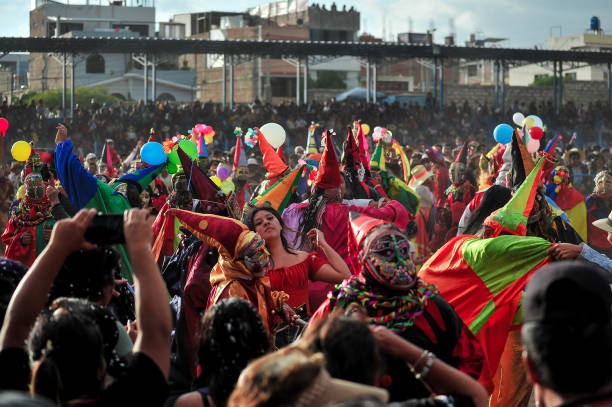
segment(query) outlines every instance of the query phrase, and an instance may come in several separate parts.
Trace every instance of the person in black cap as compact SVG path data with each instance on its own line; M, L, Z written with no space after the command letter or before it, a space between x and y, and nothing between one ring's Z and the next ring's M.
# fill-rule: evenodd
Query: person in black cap
M542 269L533 276L527 285L523 306L524 324L522 330L523 345L526 351L525 362L531 380L534 384L535 405L540 407L561 406L612 406L612 327L611 318L612 294L605 275L590 265L574 262L559 262Z

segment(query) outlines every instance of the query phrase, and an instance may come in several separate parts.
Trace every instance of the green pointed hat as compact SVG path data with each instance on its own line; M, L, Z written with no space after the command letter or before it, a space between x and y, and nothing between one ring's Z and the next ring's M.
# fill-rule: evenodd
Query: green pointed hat
M305 168L308 166L304 164L299 166L290 173L284 177L251 201L244 209L244 214L246 214L250 208L267 205L271 207L281 214L287 206L293 193L295 192L302 178L306 174Z
M542 167L544 160L540 159L537 164L527 177L507 204L486 218L483 224L494 229L492 237L496 237L503 233L522 236L526 235L528 219L533 207L538 186L541 175Z
M379 141L371 157L370 163L370 167L372 171L386 171L385 153L382 141Z

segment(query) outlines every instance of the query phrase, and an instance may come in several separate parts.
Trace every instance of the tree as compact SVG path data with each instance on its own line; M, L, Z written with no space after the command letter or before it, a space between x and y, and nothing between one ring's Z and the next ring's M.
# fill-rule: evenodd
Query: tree
M548 76L545 76L535 77L534 80L529 86L552 86L554 78L551 76L546 75Z
M333 71L318 71L318 76L316 81L314 81L314 88L331 89L346 89L346 84L343 77L337 72Z
M99 88L77 88L75 94L75 103L81 105L88 105L93 98L99 104L119 102L118 98L108 93L106 89L97 87ZM21 100L28 105L33 100L37 103L41 98L45 106L55 107L56 106L61 106L62 102L62 89L54 89L39 93L29 93L23 96ZM67 103L69 103L71 90L67 88L66 93L66 97Z

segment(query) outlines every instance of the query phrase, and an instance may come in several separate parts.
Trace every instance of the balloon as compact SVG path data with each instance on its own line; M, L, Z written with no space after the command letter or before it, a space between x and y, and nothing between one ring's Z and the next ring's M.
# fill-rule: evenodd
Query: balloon
M370 130L370 126L367 124L362 124L361 126L364 134L367 135L369 134Z
M230 174L228 169L224 166L219 166L217 170L217 177L221 180L223 181L228 178Z
M535 139L531 138L527 143L527 149L529 153L533 153L537 152L540 146L540 141L539 139Z
M30 156L32 149L31 145L25 141L22 140L15 142L11 148L11 153L14 159L17 161L23 162L27 160Z
M204 135L205 134L214 133L214 131L212 127L207 125L205 126L204 126L202 131Z
M196 144L191 141L187 140L184 140L179 142L178 146L193 160L197 159L198 153L198 152Z
M529 133L532 139L539 140L543 137L543 132L542 128L535 126L534 126L530 129Z
M176 166L180 165L180 159L176 150L175 149L171 149L173 150L168 154L168 158L169 162L174 164Z
M523 114L519 112L515 112L513 116L513 122L518 126L522 126L525 118Z
M286 133L283 127L275 123L268 123L263 125L260 129L261 132L264 136L268 142L273 148L277 148L281 146L285 141L286 137Z
M543 127L543 123L542 119L535 115L531 115L527 117L530 118L532 118L534 122L535 123L531 126L530 127L536 126L541 128Z
M532 116L528 116L528 117L524 119L523 124L523 126L528 128L528 129L534 126L535 125L535 121L533 117Z
M4 118L0 118L0 135L4 138L9 127L9 122Z
M505 124L500 124L496 126L493 133L495 141L501 144L508 144L511 140L513 132L513 128L509 125L504 123Z
M147 164L152 166L159 165L165 162L168 158L164 152L162 144L155 142L147 142L142 148L140 154L143 161Z
M195 128L196 132L201 133L199 134L204 134L204 130L206 126L203 124L196 124Z
M167 165L167 169L169 174L175 174L177 171L178 173L178 166L175 164L171 162L170 161Z

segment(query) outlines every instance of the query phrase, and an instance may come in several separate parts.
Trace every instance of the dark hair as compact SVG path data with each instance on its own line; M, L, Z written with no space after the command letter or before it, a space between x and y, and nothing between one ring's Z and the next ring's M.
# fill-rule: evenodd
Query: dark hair
M590 394L598 391L612 380L612 326L608 324L600 325L592 324L584 329L573 329L563 326L534 322L526 322L522 329L522 338L523 344L543 386L547 387L560 394Z
M195 382L196 386L201 387L208 386L209 392L217 406L224 406L233 390L240 374L250 361L263 355L270 350L270 339L258 312L251 303L240 298L234 297L220 301L207 311L202 320L198 357L202 372Z
M323 209L327 203L327 201L324 196L325 190L319 187L315 187L313 192L309 200L308 206L304 209L298 228L293 245L297 244L298 238L302 237L302 245L307 244L307 234L311 229L319 227L317 217L319 211Z
M49 303L59 297L73 297L87 299L93 302L97 302L102 298L104 288L114 284L114 278L119 274L119 255L115 250L109 247L98 247L92 250L74 252L68 256L54 281L50 292Z
M47 309L40 314L30 336L29 345L31 359L38 362L32 373L32 392L62 404L70 400L84 396L94 398L99 395L102 379L98 377L98 371L103 362L103 340L99 327L92 318L79 312L63 312L56 316L51 309Z
M5 314L12 296L19 283L27 271L27 268L23 265L17 262L2 258L0 258L0 326L4 321Z
M139 188L138 188L134 185L128 184L126 190L126 197L129 203L132 208L142 208L142 202L140 198L140 193Z
M327 319L317 327L315 333L305 338L304 343L306 348L314 353L320 352L324 354L326 362L326 368L332 377L353 382L369 385L375 385L381 366L381 358L376 340L365 322L353 316L347 316L335 313L331 318ZM359 349L359 357L355 357L355 349Z
M415 220L409 220L407 224L405 230L406 237L407 236L412 236L417 234L418 232L418 226Z
M492 185L484 194L481 202L477 209L471 214L471 219L466 228L464 233L475 235L481 228L485 219L494 211L504 206L510 199L512 195L510 189L499 185Z
M288 253L293 254L297 254L290 247L283 233L286 227L282 218L280 214L273 208L269 206L265 205L260 207L255 207L250 210L247 213L245 217L245 223L250 230L255 231L255 228L253 220L256 214L261 211L265 211L272 214L278 221L281 226L281 232L280 236L282 244L284 248Z

